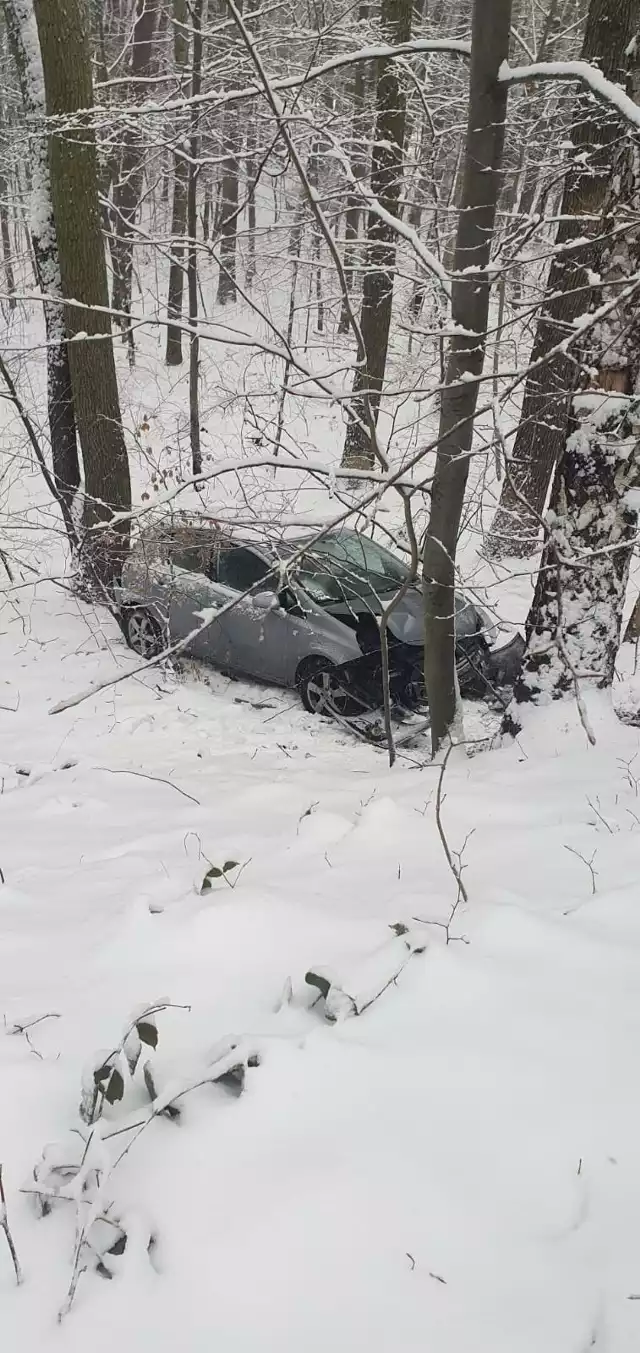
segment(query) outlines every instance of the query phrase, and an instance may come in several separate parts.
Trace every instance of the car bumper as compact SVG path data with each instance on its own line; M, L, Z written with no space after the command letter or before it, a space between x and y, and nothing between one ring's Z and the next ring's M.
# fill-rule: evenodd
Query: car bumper
M525 641L522 635L518 633L508 643L499 648L490 649L486 657L486 671L487 679L491 686L499 688L509 686L513 686L520 672L525 649Z

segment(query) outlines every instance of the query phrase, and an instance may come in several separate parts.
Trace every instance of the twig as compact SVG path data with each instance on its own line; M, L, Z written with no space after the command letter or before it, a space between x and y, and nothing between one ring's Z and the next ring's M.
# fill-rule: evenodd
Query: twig
M44 1021L50 1019L57 1019L61 1017L59 1013L55 1012L50 1012L25 1022L21 1024L17 1022L6 1029L7 1035L24 1034L27 1030Z
M23 1276L8 1221L6 1200L2 1175L3 1167L0 1163L0 1226L4 1232L12 1261L15 1272L17 1286L21 1284L23 1280Z
M299 835L301 823L306 818L311 816L318 805L319 801L313 801L305 811L301 815L298 820L296 835Z
M5 1032L7 1036L18 1035L23 1035L32 1053L40 1060L44 1060L43 1056L35 1046L30 1035L29 1030L45 1020L61 1018L59 1014L52 1012L33 1019L22 1024L16 1023L7 1028L5 1019Z
M597 853L596 849L589 860L577 850L566 844L565 849L581 860L590 870L592 886L592 895L596 895L596 881L597 871L594 869L593 862Z
M0 560L2 563L6 572L10 582L14 583L14 576L6 554L3 549L0 548Z
M112 768L101 766L97 766L96 769L102 772L114 774L125 774L135 776L164 784L172 788L177 792L200 807L200 801L192 795L178 786L170 780L165 778L126 768Z
M610 824L588 796L587 797L587 802L592 810L603 824L611 835L616 835Z
M462 879L462 871L460 864L456 865L448 843L442 820L442 792L444 777L448 761L455 744L451 740L442 762L436 793L435 814L438 831L447 862L458 887L458 894L454 909L454 913L461 899L468 904L468 895Z
M45 456L28 413L21 400L14 382L0 354L0 372L9 393L9 397L15 408L17 413L23 424L48 488L54 499L58 504L72 549L79 550L79 541L76 529L68 506L54 479L49 470ZM3 562L6 568L6 559L3 554Z

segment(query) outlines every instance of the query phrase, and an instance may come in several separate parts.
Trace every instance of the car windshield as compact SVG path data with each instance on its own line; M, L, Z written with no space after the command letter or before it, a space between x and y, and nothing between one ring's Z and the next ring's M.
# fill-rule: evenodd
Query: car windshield
M353 531L342 531L330 534L313 544L297 564L296 575L301 585L318 604L327 606L355 599L364 599L373 594L384 595L397 590L406 579L408 570L405 565L377 543Z

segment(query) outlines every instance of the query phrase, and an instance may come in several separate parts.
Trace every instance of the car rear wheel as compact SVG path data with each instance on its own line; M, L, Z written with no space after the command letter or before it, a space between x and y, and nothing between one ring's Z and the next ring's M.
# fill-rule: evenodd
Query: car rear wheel
M309 661L301 668L297 680L297 685L303 705L308 712L315 714L322 714L331 717L336 713L345 718L352 717L362 712L362 705L350 695L339 674L339 668L329 660L318 657Z
M124 631L127 642L133 651L143 658L147 660L160 654L165 646L163 632L160 624L145 608L136 608L127 612L124 618Z

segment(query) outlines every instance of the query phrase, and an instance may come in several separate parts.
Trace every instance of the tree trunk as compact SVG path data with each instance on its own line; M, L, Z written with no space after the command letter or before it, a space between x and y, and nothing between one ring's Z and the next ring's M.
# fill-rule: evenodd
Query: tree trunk
M452 322L461 328L449 346L445 387L442 391L438 449L424 556L425 614L425 675L434 755L454 724L457 705L454 620L455 608L455 556L473 435L473 420L478 398L478 381L484 362L490 291L488 271L499 191L508 88L497 80L500 65L508 57L512 0L474 0L469 105L461 199L454 263L455 273L452 290Z
M638 484L637 442L640 413L639 400L595 391L576 398L571 431L555 473L550 506L550 528L526 629L527 646L522 671L514 692L514 701L505 721L506 732L519 732L518 705L545 702L576 692L584 681L602 687L611 686L617 653L632 550L637 532L637 514L625 501L626 494Z
M183 153L187 143L182 144L179 126L176 130L176 148L174 154L174 180L171 233L171 255L168 290L168 319L165 361L170 366L180 365L182 361L182 331L181 324L183 305L184 275L184 244L187 221L187 198L188 162ZM188 12L186 0L173 0L174 42L174 58L176 71L180 76L180 90L182 93L188 61L189 46L186 29Z
M385 372L391 319L396 251L394 228L370 211L367 232L367 268L364 279L360 322L366 357L365 366L357 368L354 376L352 405L356 416L348 422L342 463L344 467L361 468L372 467L375 459L367 424L363 393L367 392L371 415L377 420ZM371 174L371 191L388 213L397 214L401 190L406 113L406 99L397 62L383 59L380 63L376 95L377 106ZM382 0L381 23L383 32L389 43L404 43L410 39L413 0Z
M190 439L193 475L200 474L202 467L200 436L199 391L198 281L197 268L197 185L199 173L200 137L199 129L200 113L196 102L201 91L203 43L202 30L203 0L193 0L191 11L193 37L192 52L190 152L188 175L187 204L188 259L187 270L190 335L190 374L189 389L190 417Z
M292 346L296 307L296 293L304 223L305 205L306 198L303 193L302 199L297 209L290 235L289 248L289 256L292 261L292 266L286 336L286 345L290 351ZM283 377L279 398L275 437L273 443L273 456L278 457L281 445L288 385L291 363L287 357ZM274 467L274 477L276 472Z
M366 161L362 153L362 145L364 138L363 120L366 79L365 62L356 62L354 68L351 94L352 106L352 136L350 152L351 163L354 174L357 178L364 178L366 174ZM353 292L355 274L354 269L360 224L361 208L360 198L354 191L348 194L345 221L344 269L346 286L350 296ZM350 326L348 304L343 296L339 324L339 333L345 334L349 332ZM369 16L369 0L361 0L358 10L358 21L363 24Z
M632 550L637 536L637 500L640 475L638 444L640 429L640 400L636 394L640 372L640 329L636 295L624 300L624 284L636 276L640 260L640 238L636 224L640 207L640 169L635 141L626 139L613 170L608 218L600 223L600 236L609 240L597 260L603 281L598 303L622 297L616 309L596 327L583 357L587 367L598 370L597 386L574 397L569 435L554 476L546 540L535 592L526 627L527 646L522 671L505 724L509 732L519 728L518 705L556 699L571 691L578 695L583 682L609 687L613 679ZM626 235L619 228L626 221Z
M53 119L66 119L65 129L53 130L49 140L49 171L63 295L80 303L65 306L73 400L84 465L86 527L109 519L114 511L131 511L131 491L128 462L121 418L110 321L107 276L99 210L97 158L91 112L93 95L86 11L82 0L34 0L45 86L47 114ZM111 532L100 532L91 559L101 579L108 584L118 574L128 545L128 523Z
M624 641L636 643L640 640L640 595L638 595L634 604L625 632Z
M257 171L256 146L257 136L257 130L255 122L255 113L251 111L249 126L247 130L245 151L246 159L247 209L247 258L245 272L245 283L247 290L251 290L256 270L256 206L255 179Z
M137 122L133 127L127 126L124 132L118 177L113 189L113 238L111 252L113 271L113 308L124 313L119 320L124 342L129 344L130 356L133 360L133 331L130 323L135 222L139 206L143 175L144 147ZM152 61L154 36L158 14L158 0L136 0L135 18L131 42L130 73L133 81L149 74ZM144 89L137 83L133 83L129 97L134 103L143 97Z
M506 479L485 550L491 558L505 555L526 556L536 549L540 514L544 508L553 467L562 449L568 426L571 392L575 385L575 364L571 357L558 356L528 377L509 475ZM572 135L576 154L565 183L560 215L574 219L560 221L556 245L570 245L572 240L597 233L593 221L584 220L587 215L598 218L607 195L613 144L621 132L615 116L603 116L601 105L591 98L588 111ZM564 251L553 259L547 283L548 299L539 320L530 362L539 362L569 332L574 321L585 309L585 290L594 261L594 247L589 241ZM638 0L591 0L581 59L598 62L606 77L618 82L627 66L629 45L636 34L638 22ZM528 514L518 495L531 504L533 512Z
M212 224L213 193L211 179L208 174L204 186L204 198L202 214L202 228L204 243L208 243L211 234Z
M4 174L0 173L0 235L2 242L4 268L6 287L9 299L8 303L10 309L14 309L16 304L15 297L15 278L13 264L13 251L10 237L8 207L8 181Z
M225 117L223 125L223 137L225 156L223 160L217 222L219 269L217 292L217 303L223 305L236 300L236 252L239 193L238 142L238 111L232 107Z
M65 319L60 300L62 295L56 231L51 197L47 142L43 134L39 136L34 125L31 191L34 207L31 211L31 239L38 286L43 297L45 328L47 343L47 397L53 476L57 491L69 509L80 482L80 475ZM14 0L3 0L8 38L16 67L26 118L34 122L44 120L46 109L40 72L34 68L39 59L37 33L33 14L26 19Z

